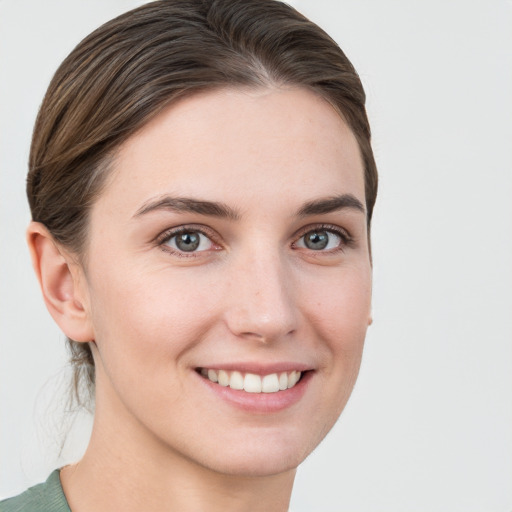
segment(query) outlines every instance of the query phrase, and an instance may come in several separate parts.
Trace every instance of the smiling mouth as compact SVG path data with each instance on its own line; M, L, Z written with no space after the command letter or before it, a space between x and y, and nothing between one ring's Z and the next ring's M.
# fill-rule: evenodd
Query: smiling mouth
M235 390L242 390L248 393L274 393L292 388L298 383L302 376L303 372L295 370L288 372L273 373L265 375L259 375L251 373L246 373L238 371L233 371L199 368L198 373L210 381L224 387L228 387Z

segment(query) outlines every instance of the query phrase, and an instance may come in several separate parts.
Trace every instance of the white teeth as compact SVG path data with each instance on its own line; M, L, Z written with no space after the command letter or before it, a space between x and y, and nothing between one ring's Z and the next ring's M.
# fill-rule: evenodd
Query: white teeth
M244 391L251 393L261 393L262 389L262 381L260 376L258 375L247 373L244 379Z
M231 375L229 387L233 389L238 390L242 390L244 386L244 380L243 375L239 372L237 371L233 371Z
M218 373L218 383L222 386L226 387L228 386L230 381L229 376L227 372L223 370L220 370Z
M296 371L292 371L288 377L288 388L291 388L295 386L295 385L298 381L300 379L301 373Z
M262 392L267 393L273 393L279 391L279 380L277 374L273 374L267 375L263 377L261 386L262 388Z
M217 383L222 386L237 390L243 390L249 393L272 393L289 389L295 386L300 379L302 373L299 371L283 372L279 374L275 373L262 376L256 374L246 373L245 376L239 371L230 372L223 370L216 370L201 368L200 373L211 381Z
M283 390L287 389L288 385L288 377L287 373L284 372L280 374L279 379L279 390Z

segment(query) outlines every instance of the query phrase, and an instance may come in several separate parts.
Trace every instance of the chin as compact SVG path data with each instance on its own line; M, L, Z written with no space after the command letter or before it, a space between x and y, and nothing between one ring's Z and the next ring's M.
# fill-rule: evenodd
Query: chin
M267 456L260 453L248 453L245 451L244 453L231 458L227 461L227 457L221 461L213 461L209 465L207 461L205 466L209 469L221 474L244 477L265 477L285 473L291 471L295 471L299 464L303 461L305 457L297 457L294 453L284 458L278 454L271 456Z
M243 477L264 477L294 471L305 459L319 442L302 439L293 440L290 436L283 435L279 436L265 433L263 437L259 435L240 443L227 443L220 457L217 450L211 452L203 451L204 458L200 463L205 467L218 473L229 475L235 475Z

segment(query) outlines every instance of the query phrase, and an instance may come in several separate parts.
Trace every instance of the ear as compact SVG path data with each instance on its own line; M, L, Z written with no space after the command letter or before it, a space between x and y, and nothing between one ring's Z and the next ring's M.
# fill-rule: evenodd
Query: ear
M83 342L92 341L94 337L88 306L86 282L81 265L55 241L53 237L43 224L36 222L31 222L27 230L27 240L34 270L38 279L47 308L54 320L68 337L76 341Z

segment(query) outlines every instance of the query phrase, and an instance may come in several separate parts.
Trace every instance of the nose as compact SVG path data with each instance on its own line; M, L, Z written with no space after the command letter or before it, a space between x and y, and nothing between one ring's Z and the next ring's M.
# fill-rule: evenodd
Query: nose
M280 256L274 253L261 256L261 254L240 259L230 277L227 296L228 303L224 315L229 330L238 337L268 343L281 339L293 333L297 327L299 312L296 304L293 281L290 270Z

